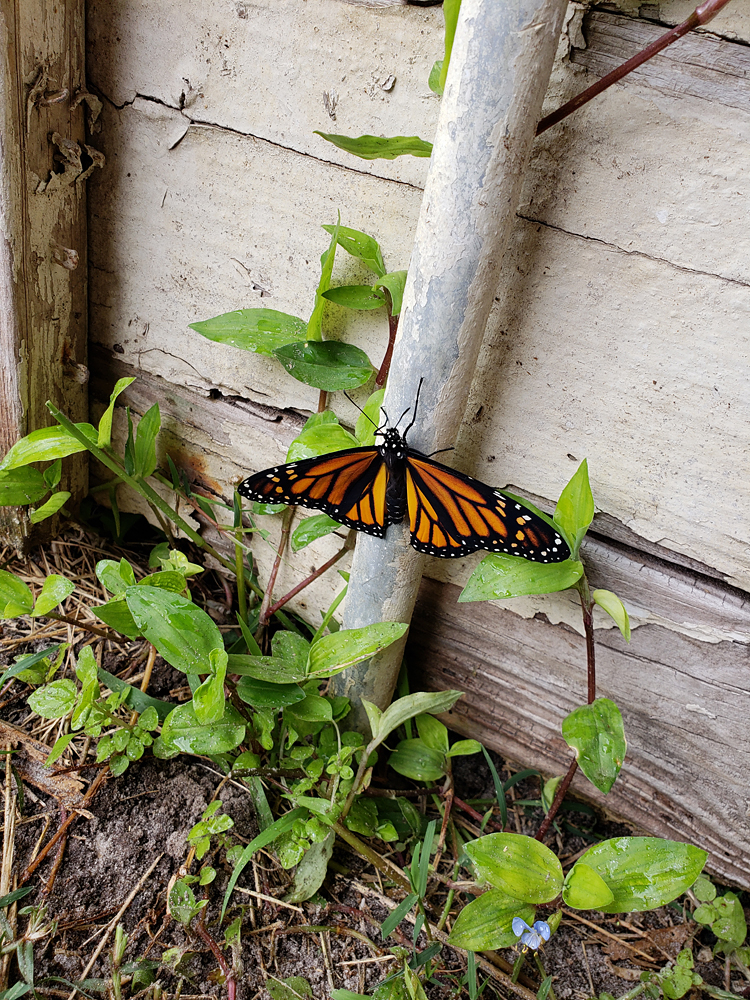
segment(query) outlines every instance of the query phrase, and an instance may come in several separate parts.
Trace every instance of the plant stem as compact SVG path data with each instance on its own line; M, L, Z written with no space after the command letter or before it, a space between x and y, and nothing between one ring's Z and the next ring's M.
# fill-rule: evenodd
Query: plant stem
M122 645L130 641L126 638L122 637L117 633L101 629L71 617L53 612L47 612L44 617L70 624L96 635Z
M311 583L339 561L344 555L354 547L355 541L355 537L350 533L341 549L323 565L294 587L289 592L268 608L266 615L269 619L286 604L290 600Z
M204 906L195 924L195 929L197 934L201 939L209 948L214 956L225 978L228 1000L234 1000L236 993L236 984L233 977L233 972L228 964L217 943L210 934L205 926L205 912L206 908Z
M640 52L616 68L564 105L540 121L535 134L539 135L584 105L674 42L695 28L709 22L730 0L706 0L681 24L671 29Z
M336 834L388 878L394 881L407 893L412 893L412 888L408 879L398 867L379 855L339 822L335 821L332 827Z
M389 340L388 345L375 381L376 389L380 389L385 384L390 368L395 341L398 326L399 316L392 316L391 312L392 308L392 301L389 290L383 288L388 316L389 330Z
M267 587L260 607L258 632L261 637L270 616L270 610L273 590L283 554L290 532L292 519L294 514L295 507L287 507L282 516L282 530L276 556L271 571Z
M547 975L538 952L534 952L535 963L540 974L542 981L546 980ZM557 1000L552 986L551 983L547 995L550 1000Z

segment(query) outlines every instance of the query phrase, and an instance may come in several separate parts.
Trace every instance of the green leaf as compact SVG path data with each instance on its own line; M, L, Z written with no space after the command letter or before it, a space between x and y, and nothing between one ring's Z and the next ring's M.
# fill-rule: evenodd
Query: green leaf
M523 903L509 896L499 889L491 889L464 906L453 925L448 940L451 945L471 951L493 950L515 946L518 940L512 929L512 921L517 915L530 926L534 923L535 908L527 903Z
M166 702L152 697L100 667L96 673L100 681L113 692L126 692L125 703L137 712L142 713L138 723L140 727L148 729L156 728L147 724L150 713L154 713L159 722L163 722L172 710L176 707L174 703Z
M173 667L188 674L209 673L210 655L212 649L223 649L223 641L218 628L208 614L197 607L188 599L164 589L145 585L137 585L126 590L125 597L129 610L142 634Z
M38 887L34 886L24 886L9 893L0 897L0 909L4 909L8 906L24 897L34 891Z
M420 739L407 739L401 741L389 758L388 763L396 772L413 780L428 782L436 782L446 774L446 754L428 746Z
M419 897L414 893L411 893L403 900L398 905L383 922L381 926L381 933L383 938L388 937L404 918L418 900Z
M157 465L155 442L161 426L161 421L158 403L154 403L139 421L136 432L135 443L135 459L134 476L142 478L146 478L152 475Z
M98 448L108 448L111 444L111 436L113 416L115 403L119 395L131 384L135 381L134 377L120 378L115 385L110 397L110 402L99 423L97 441Z
M717 892L715 887L710 880L705 876L701 875L696 880L694 884L690 887L698 902L708 902L716 898ZM4 679L3 677L0 681L0 686Z
M272 684L285 685L295 684L307 679L306 668L275 656L258 656L242 654L228 654L228 673L237 674L243 677L249 677L255 680Z
M141 632L132 615L124 598L112 600L100 606L96 606L91 609L98 618L113 629L131 639L141 638Z
M179 593L184 594L186 587L186 579L183 574L174 570L162 570L149 575L138 582L138 586L151 586L165 589L174 593Z
M291 889L284 898L286 902L294 904L308 900L320 889L326 877L329 861L332 855L335 839L335 834L332 830L322 841L312 844L297 867Z
M555 510L554 521L560 528L571 544L573 558L577 557L579 546L594 516L594 503L589 481L587 461L585 458L576 472L562 491Z
M331 235L336 231L338 245L351 255L361 260L366 266L380 277L385 274L385 266L383 261L382 252L378 242L372 237L361 231L342 226L323 225L322 228Z
M472 755L476 753L482 752L482 744L473 739L459 740L450 747L447 753L448 758L459 756Z
M307 342L322 342L322 321L325 302L323 295L330 287L331 277L335 256L340 219L339 214L339 220L333 228L332 237L328 248L321 257L321 276L316 290L314 307L307 325Z
M503 599L525 595L551 593L564 590L574 585L583 574L583 565L578 561L570 560L548 564L533 562L522 557L498 553L488 553L476 568L457 600L462 603L483 600Z
M563 888L563 899L567 906L577 909L598 909L611 903L614 897L610 888L597 872L584 862L578 861L568 873Z
M319 538L324 537L341 528L340 522L335 521L326 514L318 514L303 519L291 535L291 546L293 551L297 552Z
M48 664L42 662L56 653L62 648L59 644L54 646L44 648L32 654L27 654L21 657L14 663L5 670L0 678L0 688L10 679L21 675L26 671L34 667L38 664L42 664L42 680L48 668Z
M207 755L225 753L234 749L242 742L245 736L245 724L238 712L230 705L226 704L223 718L208 725L200 724L191 701L179 706L172 711L163 724L161 737L164 743L172 746L186 753L203 754Z
M70 732L58 738L55 742L45 761L44 767L49 767L57 760L61 757L68 745L76 736L75 732Z
M108 559L99 560L95 567L95 573L98 579L106 589L116 597L120 597L129 586L135 585L136 580L132 565L123 557L119 561Z
M77 698L77 689L75 683L69 679L61 679L49 683L35 690L28 698L28 703L32 710L44 718L55 719L66 717L73 709Z
M244 849L235 866L225 893L219 922L223 921L228 903L234 888L244 868L256 852L271 843L284 833L288 832L298 820L307 819L308 811L303 808L297 808L280 817L259 833Z
M584 774L593 785L605 794L609 792L619 773L624 760L627 746L621 713L617 705L609 699L599 698L593 702L575 709L562 722L562 735L567 744L575 751L579 766Z
M601 589L593 590L591 595L593 599L616 623L626 641L630 642L631 631L628 613L624 605L617 595L610 591Z
M34 602L32 592L28 586L15 575L5 570L0 570L0 618L11 618L30 613Z
M65 491L59 491L51 496L43 505L35 509L29 511L29 516L30 522L34 524L39 523L59 512L64 505L69 499L72 493Z
M238 682L236 688L237 694L243 702L257 708L282 708L302 701L306 696L302 688L293 683L285 684L259 680L249 676L242 676Z
M379 717L371 711L375 706L368 707L369 703L362 700L372 727L373 719L377 719L377 730L373 730L373 739L370 743L382 743L390 734L406 721L422 713L437 714L450 710L463 693L456 690L449 690L440 692L418 692L403 697L393 702Z
M43 474L37 468L23 467L7 471L0 472L0 506L26 505L40 500L49 490Z
M315 130L314 132L337 147L366 160L381 159L392 160L401 155L412 155L418 157L430 157L433 148L432 143L423 140L416 136L407 137L399 136L389 138L370 135L364 135L355 138L336 134L328 134Z
M422 713L414 718L419 736L426 746L447 755L449 748L448 730L441 721L426 713Z
M290 977L282 981L268 975L265 984L266 989L273 1000L310 1000L313 995L309 982L302 977Z
M276 349L296 341L307 339L307 323L298 317L274 310L262 308L250 308L226 313L208 320L189 324L191 328L210 340L271 357Z
M338 286L323 293L324 298L339 305L356 310L373 310L385 307L385 298L369 285L351 285L349 286Z
M621 837L605 841L588 850L580 859L601 876L614 895L612 903L598 907L602 912L611 913L648 910L664 905L674 899L692 885L704 866L707 856L705 851L689 844L649 837Z
M0 463L0 470L11 470L36 462L56 460L86 450L85 446L61 426L57 425L36 430L18 441L9 451ZM90 423L80 423L75 425L93 444L96 440L96 431Z
M75 585L64 577L56 574L52 574L47 577L37 598L31 616L40 617L45 615L68 597L75 589Z
M299 435L292 441L287 454L287 463L311 457L315 457L337 451L359 446L359 441L339 424L337 416L329 411L315 414L309 418Z
M375 432L380 424L380 411L384 396L385 388L377 390L370 395L356 423L355 434L358 444L362 446L372 446L375 442Z
M439 96L441 96L443 92L440 82L443 60L438 60L433 65L429 74L428 81L428 86L431 91Z
M710 926L711 930L719 940L713 951L728 954L742 946L747 935L747 925L742 905L737 895L730 891L721 896L716 898L697 907L693 914L693 918L699 923Z
M352 665L370 657L404 636L409 626L399 622L384 622L374 624L358 629L344 630L324 636L316 641L311 647L308 662L308 678L330 677Z
M227 652L222 648L215 648L210 650L209 655L211 670L211 674L193 693L193 705L196 718L201 725L207 726L222 719L224 715L225 705L224 685L227 669Z
M399 270L385 275L377 282L375 287L382 287L387 289L390 295L391 301L391 315L396 316L400 315L403 299L403 294L408 272L405 270Z
M328 700L318 695L309 694L304 699L289 706L285 712L284 717L296 729L295 721L311 723L320 722L330 722L332 718L332 706Z
M444 0L443 9L445 24L445 53L442 62L440 75L438 83L438 93L442 94L444 90L450 61L457 23L461 4L461 0Z
M274 353L287 372L299 381L325 391L351 390L366 383L370 378L374 370L365 352L352 345L331 340L324 342L309 341L302 343L294 343L278 349Z
M62 465L61 459L57 458L43 473L43 477L45 482L49 488L51 490L57 487L61 479Z
M558 859L549 848L530 837L509 833L495 833L465 844L465 850L474 865L479 881L486 881L515 899L534 904L550 902L560 893L563 883L562 868Z

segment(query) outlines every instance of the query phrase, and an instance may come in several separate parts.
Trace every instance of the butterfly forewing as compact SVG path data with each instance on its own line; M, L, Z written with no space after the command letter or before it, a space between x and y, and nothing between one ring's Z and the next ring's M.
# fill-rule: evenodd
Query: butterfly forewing
M321 510L345 525L380 537L384 537L387 520L385 500L388 476L387 469L377 448L355 448L332 453L324 456L302 460L254 474L243 481L238 488L240 495L254 501L265 503L287 503Z
M409 454L407 461L407 499L413 547L419 551L441 557L463 556L480 549L518 555L540 562L561 562L570 556L569 548L557 531L536 514L489 486L426 458Z

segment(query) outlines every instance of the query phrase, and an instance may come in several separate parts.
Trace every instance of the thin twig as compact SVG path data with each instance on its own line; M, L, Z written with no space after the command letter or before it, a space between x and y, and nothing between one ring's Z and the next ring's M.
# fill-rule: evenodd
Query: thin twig
M271 606L268 609L266 613L266 620L270 619L279 610L290 600L339 561L343 556L353 548L356 539L351 531L347 537L341 549L323 565L317 569Z
M261 637L270 616L269 612L275 583L283 554L290 532L292 519L294 514L294 507L287 507L283 515L281 535L275 559L271 571L268 584L262 602L259 615L259 624L258 631Z

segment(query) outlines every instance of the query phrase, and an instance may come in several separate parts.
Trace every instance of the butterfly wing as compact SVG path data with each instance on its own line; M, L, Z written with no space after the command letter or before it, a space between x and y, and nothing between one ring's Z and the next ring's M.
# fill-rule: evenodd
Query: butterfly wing
M363 447L344 450L314 458L306 459L258 472L244 480L237 489L240 495L256 502L294 504L323 511L335 520L357 530L383 538L389 522L386 511L386 492L389 474L386 465L376 447Z
M442 557L460 557L480 549L523 556L529 560L549 563L562 561L570 557L570 550L558 532L535 513L491 487L425 457L409 454L406 468L406 487L412 546L420 552Z

